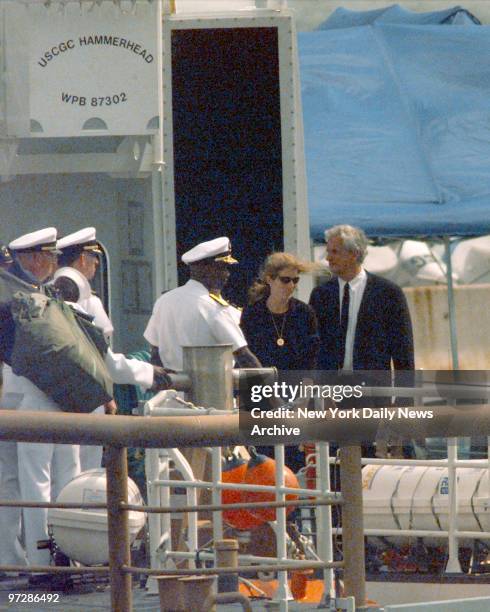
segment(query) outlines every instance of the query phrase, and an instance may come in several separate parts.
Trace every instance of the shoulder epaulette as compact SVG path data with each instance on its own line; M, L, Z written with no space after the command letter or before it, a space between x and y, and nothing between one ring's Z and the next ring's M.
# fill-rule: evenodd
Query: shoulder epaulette
M218 303L223 306L229 306L229 303L220 295L215 294L213 293L209 293L210 298L217 302Z

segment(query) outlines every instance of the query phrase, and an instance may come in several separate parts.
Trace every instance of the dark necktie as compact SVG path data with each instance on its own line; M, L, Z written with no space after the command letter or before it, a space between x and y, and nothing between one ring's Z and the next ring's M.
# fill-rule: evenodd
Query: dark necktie
M344 359L345 355L345 348L348 324L349 314L350 296L349 285L347 282L344 287L342 303L340 325L341 332L340 337L341 344L339 354L339 369L343 368Z

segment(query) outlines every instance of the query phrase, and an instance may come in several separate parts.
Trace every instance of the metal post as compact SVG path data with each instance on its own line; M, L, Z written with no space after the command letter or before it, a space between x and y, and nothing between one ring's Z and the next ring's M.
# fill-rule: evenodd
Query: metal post
M111 608L113 612L132 612L131 575L123 571L123 567L130 566L130 549L128 515L126 511L120 508L121 503L128 503L128 487L127 454L126 448L109 446L106 455L107 497L108 536L110 571L111 597Z
M450 337L452 361L452 366L455 370L459 369L459 360L457 338L457 332L455 310L454 288L452 274L452 264L450 248L450 240L449 236L445 236L444 241L446 258L447 274L448 300L448 310L450 333Z
M458 556L458 539L456 535L458 519L458 507L457 474L455 464L458 454L458 442L457 438L452 438L447 440L448 466L448 557L448 561L445 570L446 573L461 573L462 571Z
M276 528L277 556L279 564L287 559L286 520L286 507L276 509L276 518L277 524ZM280 491L280 488L285 486L284 467L285 467L284 458L284 445L275 445L274 449L275 467L276 501L284 502L286 498L284 493ZM288 601L291 597L288 584L287 572L283 571L278 572L278 585L277 590L274 596L274 601L279 601L279 608L280 612L287 612L288 608Z
M447 440L448 464L448 486L449 490L448 501L448 513L449 518L448 533L448 561L445 569L446 573L461 573L461 568L458 556L458 542L455 532L457 529L457 510L458 506L457 485L456 469L454 464L457 459L458 451L458 438L451 438ZM444 240L446 259L447 272L448 304L452 366L454 370L459 370L459 357L458 350L454 290L452 272L452 261L450 247L450 237L445 235Z
M183 347L183 363L184 371L188 373L191 381L189 396L194 404L208 408L214 408L229 411L233 409L233 354L231 345L217 345L215 346L203 346ZM213 449L211 459L205 449L194 449L183 453L188 460L196 478L200 480L212 480L216 484L221 478L221 449ZM213 528L214 538L222 538L223 534L221 512L213 512ZM213 486L212 497L213 503L221 503L221 492ZM199 495L200 503L207 503L206 496Z
M153 483L160 479L169 479L169 455L167 449L147 449L145 455L145 468L147 483L148 504L163 507L170 506L170 488L160 486ZM164 552L172 549L171 534L171 518L170 514L155 514L149 513L148 518L150 556L150 565L152 569L159 568L163 566L159 556L160 548L164 545ZM148 592L154 594L158 593L158 585L156 580L150 576L147 585Z
M239 548L238 541L234 539L219 539L214 538L215 556L215 566L219 568L225 567L230 568L237 568L235 572L218 576L218 592L237 592L239 588L238 575L238 552Z
M361 458L361 447L357 445L340 446L340 470L341 490L343 498L342 515L342 544L344 563L344 585L346 597L354 596L357 608L365 605L365 558L363 521Z
M332 515L330 506L316 506L315 510L316 518L316 525L318 548L318 555L322 561L333 561L332 532ZM317 482L316 487L321 489L322 495L330 493L330 474L329 451L329 444L325 442L320 442L315 445L316 458ZM335 596L334 589L334 573L332 568L328 568L323 571L324 592L323 603L327 606Z
M189 395L194 404L201 406L225 410L232 410L233 406L233 357L231 345L218 345L214 346L201 346L183 347L183 363L184 371L189 374L191 381L191 390Z
M179 531L183 533L187 530L187 539L189 550L194 552L198 550L198 518L197 511L191 511L185 515L185 520L180 525ZM196 481L194 470L184 455L184 449L181 451L176 448L169 450L170 457L173 461L174 467L180 474L183 482L187 481L192 482ZM198 506L198 490L192 486L186 488L186 507L190 508ZM167 486L163 486L162 491L168 490L169 495L168 502L170 505L170 490ZM190 567L195 567L195 560L190 560ZM180 537L180 543L183 543L182 534ZM181 486L180 484L175 486Z
M221 490L216 485L222 480L222 466L221 461L222 451L221 447L212 447L212 480L213 484L212 495L212 503L216 505L221 504ZM213 524L213 536L215 540L222 540L223 536L223 529L222 512L218 511L214 511L212 520Z
M152 182L153 237L154 243L154 295L156 299L168 285L166 270L168 263L166 259L165 240L166 234L165 230L163 174L164 160L163 131L163 42L162 21L163 15L162 0L158 0L156 7L156 29L157 51L157 80L158 112L159 124L157 133L153 137L153 158L151 178Z
M159 491L158 487L152 483L159 478L159 462L158 449L147 449L145 453L145 470L147 486L147 492L148 504L156 506L160 504ZM150 568L157 568L159 565L157 558L156 543L160 541L161 525L161 520L162 516L157 514L155 515L150 514L148 517L148 525L150 548ZM156 585L153 585L155 594L157 591ZM165 476L168 478L168 474Z
M168 449L158 449L159 457L159 463L160 469L156 478L166 479L170 479L170 460L174 458L170 454ZM159 525L161 534L164 538L168 538L166 545L166 550L173 550L172 540L171 521L172 519L170 514L161 515ZM158 491L157 496L162 507L171 505L170 487L156 487ZM160 547L160 537L158 541Z

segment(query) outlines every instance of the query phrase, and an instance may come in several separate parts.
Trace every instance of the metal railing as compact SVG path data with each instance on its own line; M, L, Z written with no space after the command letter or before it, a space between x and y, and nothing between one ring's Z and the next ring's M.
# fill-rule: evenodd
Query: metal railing
M445 538L448 542L448 559L445 569L445 573L461 573L462 569L459 560L459 540L464 538L474 540L481 539L490 540L490 531L478 531L458 530L458 506L459 508L457 470L461 468L487 468L487 478L490 478L490 459L476 460L458 460L458 449L457 438L447 439L447 459L427 459L421 460L405 459L362 459L362 465L424 466L429 467L446 467L448 479L448 502L447 506L448 520L448 529L431 530L427 529L364 529L365 536L382 536L391 537L395 536ZM487 445L489 459L490 457L490 436Z
M236 568L183 569L173 570L132 567L130 560L130 546L127 511L131 510L152 513L188 512L194 508L156 507L128 505L126 446L140 446L146 448L160 448L214 446L218 443L230 445L251 443L239 430L238 415L195 417L156 417L152 418L96 415L84 415L50 412L37 412L0 410L0 440L21 440L27 442L42 442L75 444L81 441L85 444L106 446L107 504L94 503L90 504L42 503L25 501L13 502L0 502L0 506L101 509L107 507L108 524L109 568L99 567L1 566L0 571L17 572L78 574L89 573L110 573L111 607L114 612L130 612L132 608L131 574L165 575L210 573L214 574L236 572ZM336 568L344 566L339 562L328 563L315 561L299 562L282 562L266 565L262 568L279 572L308 567L316 569ZM208 506L209 510L232 509L242 507L271 508L271 502L255 502L245 504L229 505L215 504ZM239 571L256 571L261 569L260 565L240 566ZM318 500L319 505L330 505L341 500ZM285 501L272 504L277 507L284 507L292 503ZM349 529L349 521L344 521L344 531ZM303 504L300 500L293 503L297 506ZM287 442L286 438L277 441Z
M30 572L75 573L110 573L112 609L118 612L128 612L132 609L131 594L131 575L145 573L153 575L192 573L230 573L231 568L177 570L131 567L127 511L139 510L150 514L193 511L198 508L164 506L137 507L128 504L126 447L165 449L179 447L215 447L253 444L257 439L239 428L239 415L227 413L233 402L233 377L231 349L224 347L205 347L212 352L216 348L216 359L198 357L194 346L183 363L187 374L175 376L175 387L189 391L193 402L200 406L220 408L222 413L156 417L86 415L52 412L33 412L0 410L0 440L99 445L106 445L107 504L74 504L67 507L108 508L109 568L59 568L48 566L30 566ZM345 446L340 449L342 497L338 499L317 499L316 504L320 507L343 501L342 521L344 562L312 561L298 563L287 560L284 549L278 551L279 562L266 567L283 573L296 567L326 569L343 567L345 595L363 603L365 598L364 538L362 504L361 459L360 446ZM455 469L468 462L457 462L456 455L450 457L452 508L448 536L450 543L450 559L454 562L457 538L468 534L456 530L457 506L455 502ZM215 481L213 503L206 508L210 510L271 507L270 502L249 504L223 505L218 503L221 484ZM283 459L279 458L276 491L278 500L274 505L278 508L287 507L282 471ZM297 441L317 440L319 435L315 422L303 428ZM468 415L476 410L489 434L490 430L487 414L488 406L470 406ZM20 502L0 502L0 506L29 506L67 508L66 504L43 504ZM328 470L328 456L322 456L317 463L318 470ZM275 435L275 444L291 443L290 436ZM25 567L3 566L3 571L25 571ZM240 571L257 571L261 566L240 566ZM378 391L382 396L395 394L393 389L388 388ZM407 395L422 395L421 391L407 388ZM284 519L280 519L278 529L285 531ZM423 463L429 465L441 465L437 460ZM325 550L318 553L325 559Z

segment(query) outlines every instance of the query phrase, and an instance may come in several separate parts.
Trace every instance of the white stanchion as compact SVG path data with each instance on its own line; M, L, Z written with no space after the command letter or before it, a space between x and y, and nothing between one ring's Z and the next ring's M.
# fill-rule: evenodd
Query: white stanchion
M276 531L277 553L277 558L279 563L284 562L287 558L287 544L286 521L286 507L276 508L276 516L277 526ZM285 502L285 495L280 488L285 487L284 470L285 465L284 460L284 445L277 445L274 447L275 467L276 501ZM279 608L280 612L287 612L288 608L288 600L292 599L288 584L287 572L283 571L278 572L278 587L275 595L274 600L279 602L280 606Z
M333 561L332 528L331 506L317 506L315 510L317 519L317 551L320 558L329 561ZM328 443L317 443L316 448L317 483L319 482L319 487L326 496L330 491L329 445ZM333 569L329 568L323 571L324 589L323 603L328 603L335 598L334 579L334 574Z
M448 561L445 570L446 573L461 573L462 571L458 556L458 539L456 534L458 526L458 497L456 464L458 456L458 438L453 438L447 440L448 464L448 480L449 508L448 541Z

